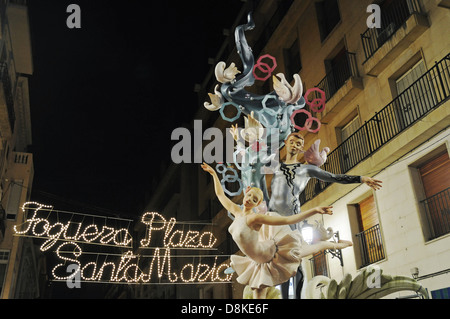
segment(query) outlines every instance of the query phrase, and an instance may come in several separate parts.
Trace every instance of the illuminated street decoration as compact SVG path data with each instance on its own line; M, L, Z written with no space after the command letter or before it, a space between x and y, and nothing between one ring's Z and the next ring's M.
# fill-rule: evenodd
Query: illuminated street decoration
M184 230L176 229L177 222L175 218L166 219L163 215L155 212L148 212L142 215L141 221L146 227L144 238L139 241L141 250L151 250L152 254L144 255L135 254L132 250L133 238L128 228L112 226L106 223L107 217L88 215L92 217L104 219L104 224L76 222L70 221L64 222L59 219L55 222L48 218L59 211L53 211L53 207L35 202L27 202L22 207L25 214L25 220L22 224L14 226L15 235L20 236L40 238L46 241L39 247L41 251L46 252L53 248L59 263L52 270L52 275L55 280L70 280L77 276L83 281L89 282L149 284L162 281L173 283L226 282L230 281L232 274L225 274L224 270L231 266L226 263L218 263L219 258L226 260L228 256L215 256L202 255L186 257L172 254L172 249L190 249L203 250L214 249L217 239L211 231ZM121 255L87 251L82 247L86 244L104 246L122 250ZM75 272L67 273L67 265L77 265ZM183 264L178 261L183 259L190 260ZM203 261L210 260L209 264Z
M213 247L217 240L211 232L188 231L186 232L178 230L173 231L173 228L176 223L176 218L171 218L168 222L160 213L149 212L144 214L141 220L147 227L145 238L140 241L141 247L147 247L150 245L153 231L164 230L163 244L164 248L193 248L204 249ZM162 226L155 226L155 224L162 224Z
M213 265L199 262L197 263L187 263L182 266L181 270L174 270L172 265L173 259L171 255L171 249L167 248L156 248L153 256L145 258L135 254L131 251L127 251L119 258L111 261L105 260L99 262L97 257L95 261L83 263L79 260L83 254L82 248L77 243L71 242L64 242L56 249L56 256L62 261L52 269L52 275L55 280L69 280L75 277L79 273L82 281L113 283L149 283L164 279L171 283L221 282L226 282L231 280L231 274L223 274L224 270L228 268L229 264L224 263L217 265L217 256L214 257ZM78 265L78 270L68 275L66 269L68 264L74 264ZM63 248L68 250L62 252Z
M30 219L26 219L23 224L14 226L15 235L25 235L47 239L40 247L40 251L46 251L55 245L59 240L89 243L96 243L100 244L131 248L132 241L132 237L127 228L116 229L110 226L93 224L83 225L80 223L73 223L69 221L65 223L57 222L52 224L49 220L38 215L43 208L52 208L52 206L44 205L34 202L27 202L21 207L24 212L28 209L33 209L33 214ZM35 209L31 208L32 205L38 206Z

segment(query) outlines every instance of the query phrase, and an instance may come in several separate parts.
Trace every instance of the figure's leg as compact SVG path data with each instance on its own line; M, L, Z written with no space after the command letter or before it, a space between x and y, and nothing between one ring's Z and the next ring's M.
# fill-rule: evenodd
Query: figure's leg
M301 292L303 284L303 274L301 266L297 269L297 273L295 277L294 278L294 284L295 298L297 299L301 299Z
M328 241L321 241L317 243L302 247L302 257L310 255L329 249L344 249L344 248L352 246L352 241L340 240L336 243Z
M253 292L253 299L266 299L267 293L268 288L261 288L259 289L254 289Z
M289 292L290 278L289 280L281 284L281 289L282 299L289 299Z

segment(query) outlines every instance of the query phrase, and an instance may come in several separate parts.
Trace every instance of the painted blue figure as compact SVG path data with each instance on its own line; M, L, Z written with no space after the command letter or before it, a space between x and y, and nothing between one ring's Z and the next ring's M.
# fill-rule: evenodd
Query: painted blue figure
M301 164L298 159L299 154L303 152L304 142L303 136L300 133L296 132L289 135L285 142L286 152L286 157L284 162L280 163L273 176L271 183L271 194L268 207L269 211L274 211L283 216L289 216L293 214L298 214L302 211L299 196L304 190L308 182L312 177L326 182L334 182L343 184L358 183L364 183L375 190L378 190L381 186L381 181L364 176L353 176L341 174L333 174L323 170L315 165L305 164ZM300 268L294 280L294 291L299 299L301 290L303 276ZM288 294L289 282L282 284L282 292L283 298L288 298ZM299 225L291 225L291 228L300 230ZM321 154L316 154L317 158Z

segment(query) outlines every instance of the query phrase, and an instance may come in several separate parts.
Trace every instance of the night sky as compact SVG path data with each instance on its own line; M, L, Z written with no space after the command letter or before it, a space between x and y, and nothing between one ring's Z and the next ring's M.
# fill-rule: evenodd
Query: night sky
M193 90L195 83L201 83L209 69L208 58L215 56L224 39L222 30L231 27L243 3L239 0L152 1L132 0L123 1L99 0L74 1L50 0L30 0L29 4L34 70L30 83L30 91L33 143L30 150L34 155L35 172L32 199L56 206L66 204L82 203L75 210L96 206L122 214L139 215L144 204L144 194L151 189L152 180L159 175L161 161L170 164L170 136L173 129L190 123L200 105ZM65 10L73 2L81 7L81 29L69 29L65 23L69 15Z

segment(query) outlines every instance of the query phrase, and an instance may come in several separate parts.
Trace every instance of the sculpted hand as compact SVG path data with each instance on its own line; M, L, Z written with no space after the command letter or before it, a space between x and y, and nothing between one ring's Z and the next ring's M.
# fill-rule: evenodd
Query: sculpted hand
M317 213L322 214L326 214L331 215L333 214L332 210L333 206L326 206L322 207L316 207L316 209Z
M238 141L239 138L238 133L238 126L236 123L236 126L234 126L232 125L229 132L230 132L230 134L234 137L232 138L236 141Z
M207 172L211 174L211 175L215 175L216 173L214 169L212 167L205 163L204 163L202 164L201 165L202 169Z
M370 187L375 190L377 190L381 189L382 185L381 186L382 181L374 179L369 177L363 176L361 181Z

